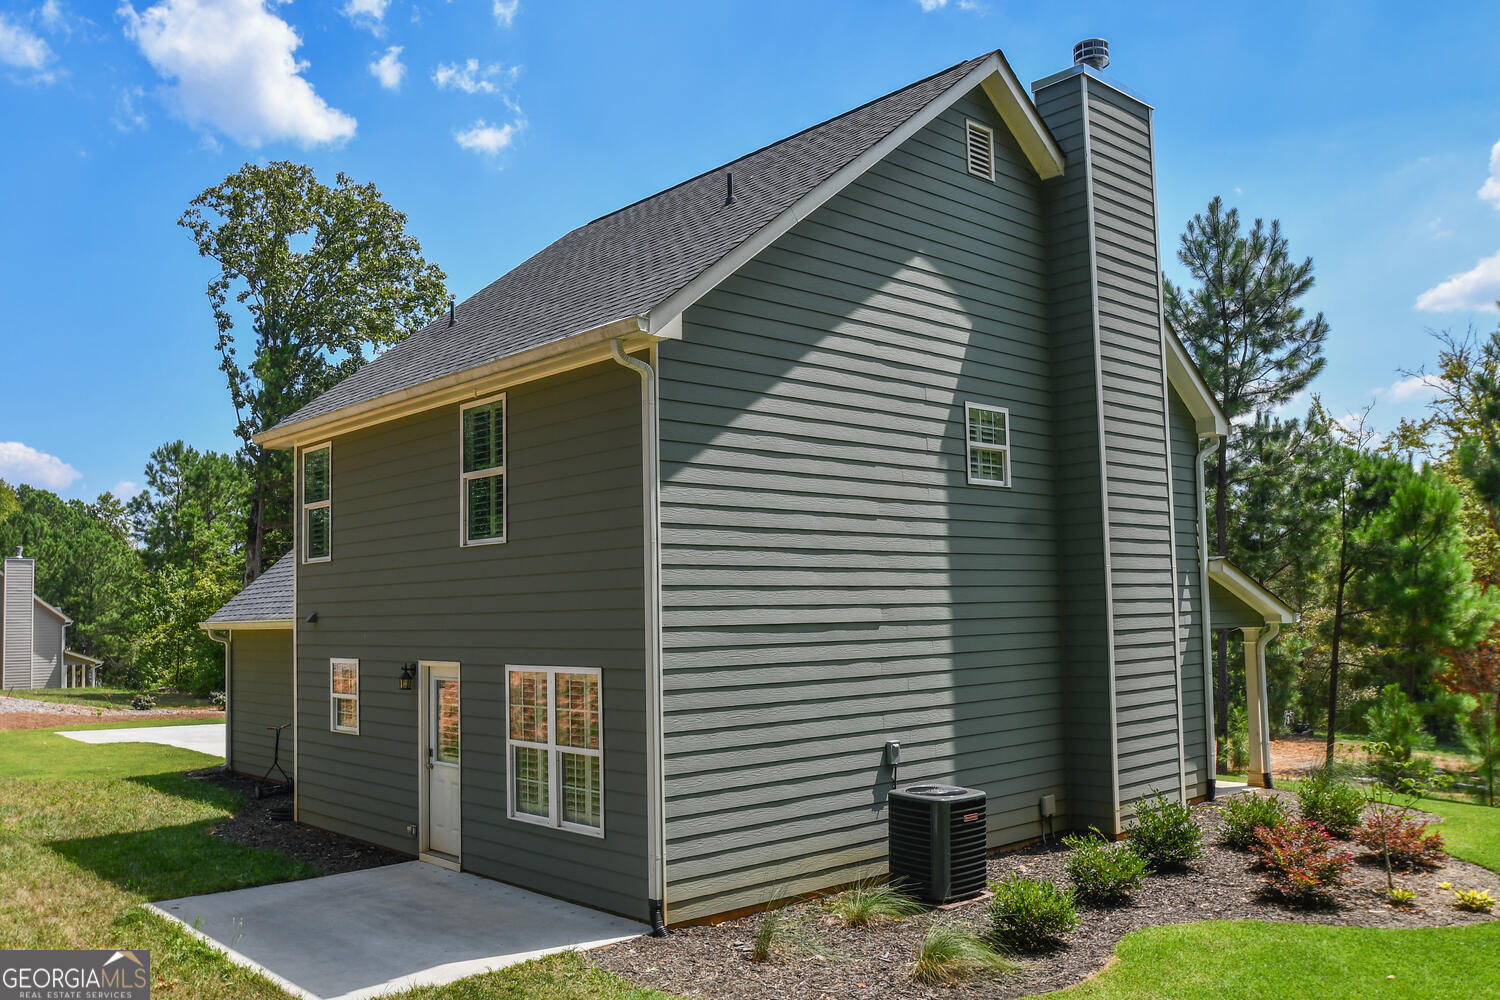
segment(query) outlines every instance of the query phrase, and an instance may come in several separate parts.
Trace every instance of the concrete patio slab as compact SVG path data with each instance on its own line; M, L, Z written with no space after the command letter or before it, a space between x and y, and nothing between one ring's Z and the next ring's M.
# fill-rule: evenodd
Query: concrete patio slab
M300 881L159 902L149 908L182 924L237 963L256 970L296 995L317 1000L363 1000L420 985L438 985L559 951L588 949L637 937L648 929L645 925L472 875L417 861Z
M81 742L92 744L143 742L162 744L221 757L225 757L225 723L173 726L151 726L134 728L61 731L57 734Z

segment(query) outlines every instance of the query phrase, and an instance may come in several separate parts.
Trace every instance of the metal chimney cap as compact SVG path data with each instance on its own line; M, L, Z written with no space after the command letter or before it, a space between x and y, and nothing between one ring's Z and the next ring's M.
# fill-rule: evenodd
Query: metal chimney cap
M1110 63L1108 40L1101 38L1087 38L1075 44L1073 51L1074 65L1087 65L1099 70L1105 69Z

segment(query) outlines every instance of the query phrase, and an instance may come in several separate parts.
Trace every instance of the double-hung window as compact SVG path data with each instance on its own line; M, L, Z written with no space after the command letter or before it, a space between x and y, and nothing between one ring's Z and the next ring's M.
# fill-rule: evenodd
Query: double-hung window
M330 660L330 723L332 731L346 733L359 734L359 661L355 659L343 659L335 658Z
M967 476L969 484L1002 487L1011 487L1011 461L1009 413L1006 408L971 403L966 403L966 450Z
M461 545L503 543L505 539L505 397L500 395L461 408Z
M304 451L302 455L302 549L304 562L328 561L331 557L331 444L324 444Z
M603 836L602 714L598 668L576 668L507 666L508 756L508 814L510 818L598 836Z

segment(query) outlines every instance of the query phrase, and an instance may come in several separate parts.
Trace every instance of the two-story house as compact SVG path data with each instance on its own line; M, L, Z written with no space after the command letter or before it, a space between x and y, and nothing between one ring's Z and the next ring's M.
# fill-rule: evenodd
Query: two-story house
M103 661L67 648L66 629L74 622L63 612L36 593L36 563L18 547L15 555L6 557L0 565L0 687L10 690L97 686Z
M1000 51L980 55L573 230L256 439L296 454L296 549L209 623L231 646L231 766L260 770L266 726L293 721L296 814L301 821L609 911L672 922L699 919L884 872L893 741L902 783L937 779L986 790L992 847L1091 824L1118 833L1150 790L1187 800L1213 793L1209 625L1245 629L1259 772L1267 770L1259 650L1292 611L1229 565L1205 558L1202 471L1228 424L1163 318L1151 106L1103 73L1103 44L1087 43L1072 67L1023 89Z

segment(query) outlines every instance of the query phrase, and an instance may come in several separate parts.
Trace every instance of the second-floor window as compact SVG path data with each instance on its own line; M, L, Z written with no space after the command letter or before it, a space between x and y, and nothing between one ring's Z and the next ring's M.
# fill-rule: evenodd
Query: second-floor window
M327 444L303 451L302 468L302 514L303 562L328 561L331 557L331 445Z
M970 402L966 404L966 450L967 476L969 484L1002 487L1011 486L1009 409Z
M505 397L500 395L463 407L461 413L461 545L501 543L505 541Z

